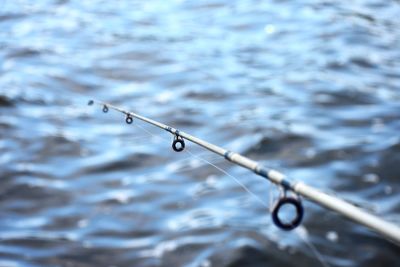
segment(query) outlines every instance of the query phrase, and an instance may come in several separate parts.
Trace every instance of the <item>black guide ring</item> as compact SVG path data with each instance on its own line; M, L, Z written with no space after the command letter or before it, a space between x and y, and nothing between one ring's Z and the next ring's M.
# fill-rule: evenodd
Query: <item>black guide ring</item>
M103 111L105 113L106 113L110 110L109 109L106 104L105 106L104 104L102 112Z
M185 147L185 143L183 138L181 136L177 135L175 135L172 145L173 150L177 152L179 152L183 151ZM179 142L180 146L178 148L177 145Z
M126 120L125 120L127 124L132 124L133 123L133 119L131 115L127 114Z
M278 201L274 207L272 213L272 218L275 225L280 228L287 231L293 230L301 224L304 214L304 209L301 203L301 200L297 198L293 197L282 196ZM281 207L285 205L292 205L295 207L296 211L296 217L290 222L286 223L282 222L278 215L281 208Z

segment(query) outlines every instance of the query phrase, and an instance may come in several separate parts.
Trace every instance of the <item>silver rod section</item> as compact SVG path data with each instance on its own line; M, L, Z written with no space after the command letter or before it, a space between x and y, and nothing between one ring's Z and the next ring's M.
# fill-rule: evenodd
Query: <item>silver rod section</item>
M400 227L390 222L384 220L357 207L337 197L333 196L300 182L294 182L288 179L281 173L275 170L265 168L257 162L250 159L239 154L225 149L164 124L140 115L120 108L104 102L91 100L88 105L96 103L105 107L113 109L126 115L143 121L170 132L171 134L179 136L223 157L229 161L252 171L258 175L265 178L274 183L298 194L323 207L336 212L347 218L367 227L372 230L380 234L400 247Z

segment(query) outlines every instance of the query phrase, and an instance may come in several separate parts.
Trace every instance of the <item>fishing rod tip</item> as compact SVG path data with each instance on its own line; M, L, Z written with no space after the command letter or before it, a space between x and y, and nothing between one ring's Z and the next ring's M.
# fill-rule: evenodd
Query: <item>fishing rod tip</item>
M88 103L89 107L90 106L94 104L94 101L93 100L89 100Z

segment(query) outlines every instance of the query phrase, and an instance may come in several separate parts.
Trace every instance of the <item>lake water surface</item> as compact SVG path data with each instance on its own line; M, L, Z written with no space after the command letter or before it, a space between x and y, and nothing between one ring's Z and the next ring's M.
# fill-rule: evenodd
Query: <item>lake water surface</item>
M250 172L233 165L189 142L185 152L177 153L171 150L171 134L137 121L128 126L121 114L114 112L103 114L100 107L87 107L86 102L92 98L107 101L160 121L261 162L290 176L343 198L400 226L400 2L393 0L319 1L195 0L108 1L92 0L0 0L0 267L175 266L199 267L280 266L400 266L400 248L365 228L304 200L306 214L303 225L295 231L283 232L273 225L268 209L279 192L278 188Z

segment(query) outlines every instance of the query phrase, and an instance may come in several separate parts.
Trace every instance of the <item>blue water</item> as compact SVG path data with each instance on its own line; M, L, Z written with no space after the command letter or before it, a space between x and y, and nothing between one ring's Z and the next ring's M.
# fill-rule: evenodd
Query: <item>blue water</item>
M107 101L166 123L204 139L257 160L290 176L343 198L400 226L400 36L400 1L328 1L231 1L223 0L187 1L134 1L0 0L0 267L73 266L200 266L396 266L400 264L400 248L360 226L305 200L305 221L297 231L284 232L273 226L268 209L280 191L259 177L189 143L186 152L176 153L171 150L172 137L167 133L137 121L132 125L125 124L123 115L115 112L102 113L100 108L87 107L86 102L92 98ZM247 193L231 176L206 163L203 158L233 176L254 194Z

